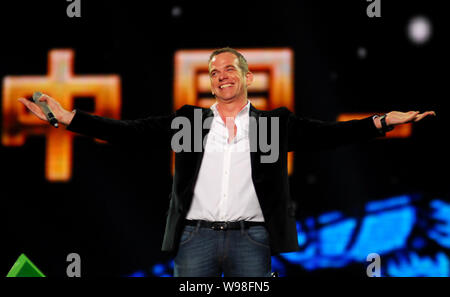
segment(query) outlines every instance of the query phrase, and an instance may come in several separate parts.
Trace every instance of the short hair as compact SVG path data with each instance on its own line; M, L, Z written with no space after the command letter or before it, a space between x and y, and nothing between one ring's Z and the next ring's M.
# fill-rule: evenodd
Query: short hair
M236 50L232 48L228 47L224 47L224 48L217 49L212 52L209 58L208 64L208 68L209 67L211 60L217 55L228 52L233 54L237 57L239 62L238 63L239 68L240 68L244 75L249 71L248 69L248 65L246 60L242 54Z

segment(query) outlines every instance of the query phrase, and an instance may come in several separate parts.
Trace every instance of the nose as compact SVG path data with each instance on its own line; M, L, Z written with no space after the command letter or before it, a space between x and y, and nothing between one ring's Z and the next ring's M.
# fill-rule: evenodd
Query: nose
M221 72L219 75L219 81L223 81L223 80L228 78L228 76L226 72Z

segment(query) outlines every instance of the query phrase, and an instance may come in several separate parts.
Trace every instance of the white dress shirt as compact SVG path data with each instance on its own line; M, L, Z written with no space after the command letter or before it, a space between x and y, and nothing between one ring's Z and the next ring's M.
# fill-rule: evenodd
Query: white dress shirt
M249 125L250 100L234 119L238 130L232 141L228 143L228 130L217 109L217 102L211 106L214 116L210 131L207 137L203 158L194 190L192 203L186 219L191 220L222 221L238 221L242 220L260 222L264 221L261 209L252 180L250 152Z

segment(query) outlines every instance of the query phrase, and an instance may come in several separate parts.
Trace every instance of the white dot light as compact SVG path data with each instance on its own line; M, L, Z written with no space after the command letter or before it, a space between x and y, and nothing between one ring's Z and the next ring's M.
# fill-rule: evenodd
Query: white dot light
M359 47L357 50L357 54L358 58L363 59L365 59L367 56L367 52L366 48L362 47Z
M172 16L176 18L180 17L182 13L182 11L181 7L177 6L174 6L171 11Z
M428 18L427 18L423 16L418 16L411 18L408 24L408 36L411 41L416 44L420 45L425 43L430 39L432 31L432 26Z

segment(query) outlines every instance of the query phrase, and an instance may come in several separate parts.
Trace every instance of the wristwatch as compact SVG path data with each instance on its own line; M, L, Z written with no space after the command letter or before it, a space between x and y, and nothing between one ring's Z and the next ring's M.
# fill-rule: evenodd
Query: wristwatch
M380 117L380 121L382 128L381 128L384 133L387 132L388 132L394 129L394 127L392 126L388 126L386 122L386 118L387 114L385 114Z

